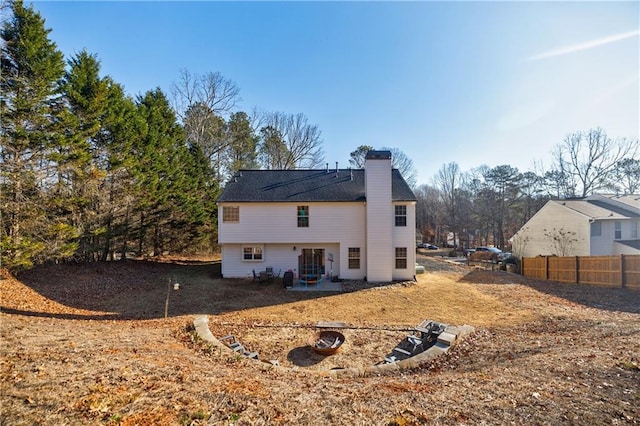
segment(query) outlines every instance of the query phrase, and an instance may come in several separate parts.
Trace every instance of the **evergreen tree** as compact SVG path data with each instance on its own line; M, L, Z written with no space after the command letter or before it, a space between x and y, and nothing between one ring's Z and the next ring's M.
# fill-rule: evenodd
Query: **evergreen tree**
M172 208L176 208L175 202L178 193L183 171L180 170L184 159L181 150L185 149L185 137L181 126L177 123L175 114L161 89L151 90L139 98L138 103L140 113L147 123L147 133L134 148L136 159L133 169L138 202L137 211L139 220L138 229L138 255L145 253L148 245L153 247L152 253L157 256L163 252L163 229L168 224ZM150 228L154 231L150 244L146 241Z
M78 230L80 237L78 255L86 260L96 260L99 245L98 238L102 230L99 218L101 214L103 194L103 184L106 177L105 163L100 160L106 156L100 142L100 137L103 132L103 123L108 113L109 79L100 77L100 63L95 56L83 51L68 61L69 69L65 75L63 87L66 108L62 111L61 130L54 152L57 169L58 182L53 195L61 218L67 217L65 221Z
M3 221L1 240L2 264L12 268L28 267L37 259L65 256L74 250L74 231L54 217L48 217L45 200L46 191L53 183L49 172L51 144L54 140L54 125L60 110L59 97L59 82L64 72L63 55L49 38L50 29L45 28L45 20L31 7L24 7L22 0L16 0L11 5L11 16L5 21L0 33L4 44L0 61L1 126L0 133L2 140L0 155L1 168L1 206Z
M258 167L257 160L257 151L258 139L253 130L247 114L243 112L238 112L231 115L227 126L228 150L228 177L233 176L239 169L253 169Z
M291 155L281 134L275 127L269 126L265 126L260 130L261 142L259 149L259 156L263 169L271 170L286 169Z

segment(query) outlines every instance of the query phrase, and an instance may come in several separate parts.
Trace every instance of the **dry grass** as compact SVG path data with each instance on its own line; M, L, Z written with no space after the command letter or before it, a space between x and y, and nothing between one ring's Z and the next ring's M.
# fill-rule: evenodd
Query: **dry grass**
M0 281L2 354L0 362L0 424L121 424L125 425L206 424L510 424L637 424L640 420L639 362L640 344L640 297L628 291L537 282L506 273L439 267L443 264L434 259L415 285L383 287L336 295L285 292L278 283L266 286L241 280L212 279L213 264L189 262L169 263L135 262L38 268L15 279L5 274ZM413 371L383 376L336 378L321 377L304 371L377 362L403 330L426 318L453 324L472 324L478 331L448 354ZM199 313L209 315L214 334L233 333L264 358L273 358L300 371L262 371L251 361L194 344L187 327ZM304 352L311 325L319 320L346 321L352 327L344 331L348 342L338 356L315 358ZM169 279L181 282L180 291L169 291ZM169 298L168 318L164 318L167 294Z

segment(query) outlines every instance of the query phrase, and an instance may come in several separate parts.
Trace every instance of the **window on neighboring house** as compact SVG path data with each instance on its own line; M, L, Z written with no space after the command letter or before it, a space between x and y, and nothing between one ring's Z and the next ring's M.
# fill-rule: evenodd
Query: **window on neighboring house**
M591 224L591 237L600 237L601 235L601 222L597 221L592 223Z
M407 269L407 248L396 247L395 250L395 265L396 269Z
M297 219L298 227L309 227L309 206L298 206L297 209Z
M406 226L407 222L407 216L406 205L396 205L395 208L395 226Z
M351 269L360 269L360 248L350 248L352 247L348 248L348 268Z
M640 222L636 221L632 221L631 224L631 238L634 239L638 239L638 230Z
M243 260L248 261L263 261L263 248L260 246L244 246L243 249Z
M223 206L223 222L239 222L239 207Z
M620 221L616 221L615 223L614 234L614 239L617 240L621 239L622 237L621 227L621 223Z

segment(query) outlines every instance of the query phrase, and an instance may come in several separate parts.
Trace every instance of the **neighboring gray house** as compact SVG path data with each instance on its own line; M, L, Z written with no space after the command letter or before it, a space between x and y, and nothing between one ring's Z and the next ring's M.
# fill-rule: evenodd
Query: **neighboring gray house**
M617 255L624 254L640 254L640 195L593 195L585 198L551 201L547 202L511 239L515 256L532 257L540 255L579 256Z
M350 279L367 279L373 282L412 279L415 273L415 248L416 244L415 215L416 197L397 169L392 169L390 151L369 151L364 169L278 170L241 170L226 186L218 201L218 241L222 249L222 273L224 277L245 277L271 266L275 272L291 270L297 275L313 273Z

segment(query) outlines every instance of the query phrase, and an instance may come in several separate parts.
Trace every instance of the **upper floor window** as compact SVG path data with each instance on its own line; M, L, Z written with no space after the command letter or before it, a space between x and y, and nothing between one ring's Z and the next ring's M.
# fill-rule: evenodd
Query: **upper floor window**
M297 209L297 226L300 227L309 227L309 206L298 206Z
M640 222L636 221L632 221L631 224L631 238L634 239L638 239L638 232L639 224Z
M263 260L263 248L260 246L244 246L243 249L243 260L248 261L259 261Z
M395 226L406 226L407 222L407 214L406 205L396 205L395 208Z
M616 221L615 223L614 234L614 239L618 240L622 238L621 223L620 221Z
M407 248L400 247L396 247L395 250L395 265L396 269L407 269Z
M360 248L354 248L350 247L349 249L348 247L348 268L351 269L360 269Z
M225 206L223 206L223 222L239 222L239 207Z
M590 235L591 233L591 237L600 237L602 232L601 227L602 223L598 221L591 223L590 230L591 228Z

